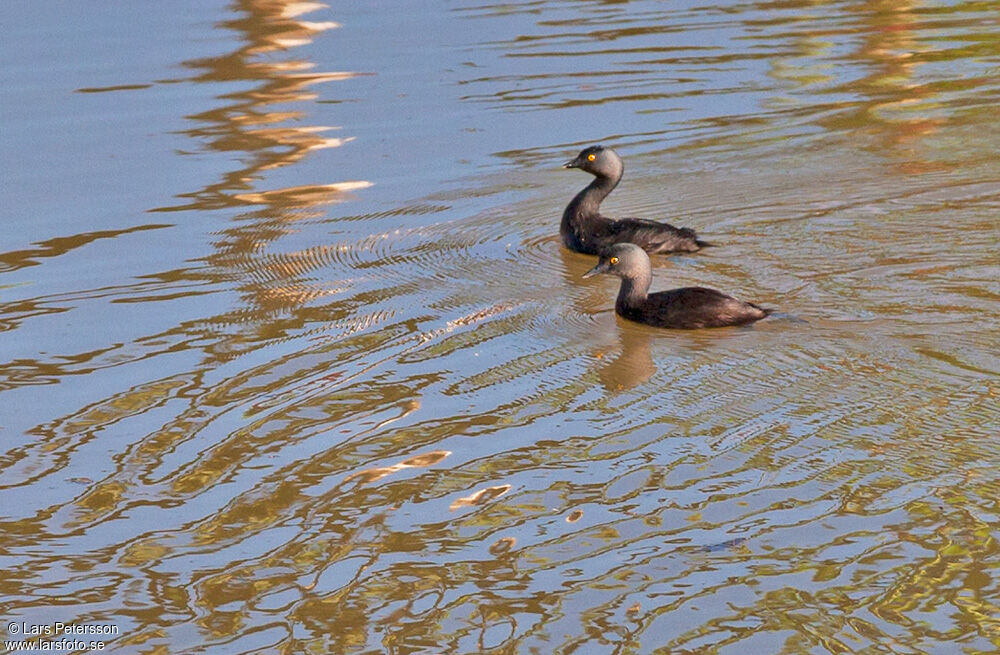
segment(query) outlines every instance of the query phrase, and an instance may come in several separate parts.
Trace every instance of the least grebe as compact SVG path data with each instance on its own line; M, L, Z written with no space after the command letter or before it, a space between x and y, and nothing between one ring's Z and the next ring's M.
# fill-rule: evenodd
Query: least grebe
M564 211L560 228L562 239L567 248L586 254L598 254L605 248L617 243L634 243L650 253L691 252L713 245L699 239L694 231L688 228L678 228L667 223L635 218L611 219L600 214L600 204L617 185L623 176L624 162L614 150L596 144L581 151L576 158L564 164L564 168L578 168L594 175L595 179L571 200Z
M601 273L614 275L623 279L615 305L615 311L624 318L657 327L688 329L741 325L754 322L769 315L773 311L737 299L716 290L702 287L689 287L648 294L651 281L650 261L645 251L633 244L617 244L602 252L598 265L585 274L585 278Z

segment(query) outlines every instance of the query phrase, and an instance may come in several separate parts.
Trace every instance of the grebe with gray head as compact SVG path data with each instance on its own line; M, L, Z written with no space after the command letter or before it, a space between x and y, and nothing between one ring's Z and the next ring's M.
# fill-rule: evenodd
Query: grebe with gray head
M564 164L564 168L578 168L594 175L595 179L571 200L564 211L560 228L560 232L563 242L569 249L586 254L598 254L605 248L617 243L633 243L650 253L693 252L713 244L698 239L693 230L655 221L635 218L611 219L600 214L600 204L620 182L624 169L623 161L614 150L598 145L585 148L572 160Z
M586 278L601 273L613 274L622 280L615 306L616 313L626 319L658 327L682 329L689 329L732 326L748 324L766 317L774 311L735 298L716 290L702 287L688 287L648 294L651 283L651 270L649 256L635 244L617 244L602 252L599 263L582 277Z

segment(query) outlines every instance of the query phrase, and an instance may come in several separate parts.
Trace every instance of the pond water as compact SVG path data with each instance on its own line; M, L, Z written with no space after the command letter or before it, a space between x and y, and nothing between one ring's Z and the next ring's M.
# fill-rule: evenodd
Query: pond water
M113 625L106 650L117 653L995 653L1000 639L1000 1L924 0L730 2L538 0L508 3L284 2L67 3L44 1L4 5L0 298L0 625ZM688 225L719 246L699 254L655 258L654 289L705 284L780 310L752 327L674 333L630 324L613 315L614 278L579 279L595 259L562 250L556 235L563 206L589 177L559 165L592 142L616 147L626 161L626 175L604 210Z

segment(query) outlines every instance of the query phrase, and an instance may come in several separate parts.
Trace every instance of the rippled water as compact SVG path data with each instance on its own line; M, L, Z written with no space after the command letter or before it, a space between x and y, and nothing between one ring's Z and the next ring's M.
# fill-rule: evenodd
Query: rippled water
M117 627L107 650L123 653L992 653L1000 649L1000 126L1000 1L691 2L313 3L243 0L230 4L14 3L4 6L0 323L7 334L0 346L0 625L103 624ZM605 205L609 214L670 218L722 247L656 261L654 287L707 284L781 310L780 316L746 328L673 333L636 326L613 316L614 279L579 280L594 259L562 250L555 236L562 206L588 179L558 166L586 144L612 144L626 159L626 178Z

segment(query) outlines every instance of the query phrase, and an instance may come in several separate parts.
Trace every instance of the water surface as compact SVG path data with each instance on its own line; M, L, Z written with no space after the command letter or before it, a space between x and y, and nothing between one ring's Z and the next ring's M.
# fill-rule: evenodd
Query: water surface
M114 624L120 630L107 649L117 653L992 653L1000 649L1000 253L999 2L690 2L314 3L243 0L107 6L15 2L4 6L0 323L8 334L0 346L0 617L6 622ZM720 248L656 260L654 287L706 284L781 310L781 315L747 328L672 333L630 324L613 316L614 279L580 280L594 258L564 251L555 236L562 206L589 180L558 165L595 141L614 146L626 159L626 178L604 206L608 213L667 219L696 229Z

